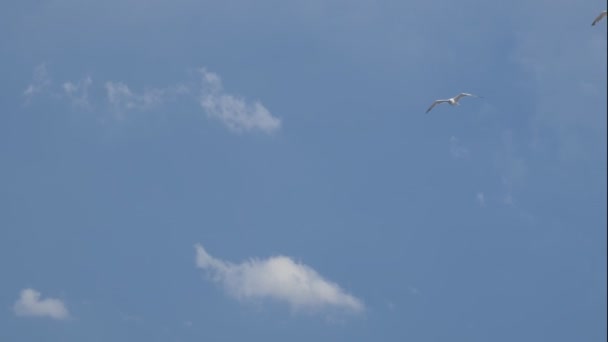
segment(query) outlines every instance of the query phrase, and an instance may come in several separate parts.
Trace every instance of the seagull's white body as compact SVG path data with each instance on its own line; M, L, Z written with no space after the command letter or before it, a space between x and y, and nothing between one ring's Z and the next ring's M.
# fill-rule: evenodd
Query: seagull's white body
M596 25L598 22L608 15L608 11L605 10L599 14L592 23L592 26Z
M461 93L456 96L448 99L440 99L433 102L431 106L427 109L426 113L430 112L437 104L447 103L453 106L459 105L459 101L461 98L470 96L475 97L480 97L475 95L467 93Z

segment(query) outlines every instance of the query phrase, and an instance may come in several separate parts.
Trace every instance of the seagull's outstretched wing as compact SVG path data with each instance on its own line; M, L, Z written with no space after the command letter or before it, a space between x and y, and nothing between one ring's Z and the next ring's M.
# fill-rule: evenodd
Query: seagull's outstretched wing
M431 111L437 104L446 103L450 101L448 100L437 100L435 101L434 101L432 105L429 107L425 113L427 113Z
M468 93L460 93L460 94L454 97L454 99L456 102L460 100L462 97L473 96L471 97L476 97L478 96Z
M602 19L608 15L608 11L604 10L606 11L604 11L598 15L592 23L592 26L596 25L596 23L600 21Z

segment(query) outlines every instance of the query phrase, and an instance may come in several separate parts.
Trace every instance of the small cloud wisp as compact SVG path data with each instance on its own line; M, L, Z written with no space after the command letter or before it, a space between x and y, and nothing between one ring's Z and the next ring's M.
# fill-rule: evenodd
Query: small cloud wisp
M450 139L450 155L455 159L464 159L469 157L470 153L470 151L465 147L461 145L459 139L454 136L453 135Z
M47 317L58 320L68 319L69 313L64 304L61 300L52 298L40 299L40 292L30 288L28 288L21 291L20 298L14 303L13 310L17 316L28 317Z
M23 95L27 97L28 100L35 95L39 93L48 88L51 84L51 80L48 73L45 62L34 68L33 78L32 82L28 85L26 89L24 90Z
M485 196L483 192L478 192L476 195L476 199L479 206L484 207L486 203L486 201Z
M108 101L115 109L119 113L124 111L133 110L133 109L143 111L154 109L164 103L165 101L174 99L178 95L186 94L190 91L186 86L182 85L160 89L155 88L147 89L141 94L134 93L127 85L121 82L113 82L107 81L105 85Z
M70 82L65 82L63 85L63 89L65 93L71 102L74 107L91 108L91 105L88 98L88 90L92 83L92 78L88 76L80 81L76 83Z
M200 72L202 76L202 92L200 100L200 105L210 117L218 119L230 129L237 132L259 130L267 133L271 133L281 128L281 120L273 116L267 108L257 101L252 104L246 102L242 99L230 94L224 92L221 79L217 74L210 72L203 68Z

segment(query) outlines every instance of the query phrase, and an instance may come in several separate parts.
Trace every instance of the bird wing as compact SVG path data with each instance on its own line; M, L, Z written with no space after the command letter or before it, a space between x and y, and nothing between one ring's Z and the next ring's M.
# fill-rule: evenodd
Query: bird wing
M592 24L592 26L593 26L603 18L608 15L608 11L603 11L601 14L596 17Z
M429 107L425 113L428 113L429 112L438 104L449 102L449 100L438 100L434 101L432 105Z
M453 98L455 99L453 100L457 101L463 97L471 96L475 96L475 95L467 93L461 93Z

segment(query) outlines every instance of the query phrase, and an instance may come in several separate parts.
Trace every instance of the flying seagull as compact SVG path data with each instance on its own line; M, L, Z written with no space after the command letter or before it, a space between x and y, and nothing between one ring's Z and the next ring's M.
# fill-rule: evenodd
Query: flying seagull
M461 93L456 96L449 99L440 99L433 102L431 106L427 109L426 113L430 112L437 104L446 103L448 103L453 106L459 105L459 101L461 98L470 96L473 97L480 97L475 95L467 93Z
M608 15L608 11L605 10L599 14L592 23L592 26L596 25L599 21Z

